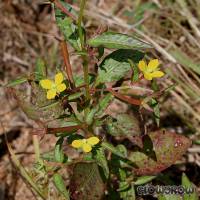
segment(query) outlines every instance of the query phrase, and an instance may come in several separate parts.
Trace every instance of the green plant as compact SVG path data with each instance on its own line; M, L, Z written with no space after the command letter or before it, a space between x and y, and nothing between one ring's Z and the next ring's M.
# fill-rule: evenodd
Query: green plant
M30 119L36 120L40 128L33 131L43 137L47 134L54 134L57 138L54 150L41 154L37 138L33 139L36 155L36 163L31 170L24 169L9 146L13 161L34 192L43 199L79 199L96 200L104 198L111 199L135 199L135 187L153 180L156 174L169 167L177 161L191 144L190 140L184 136L162 130L151 132L143 132L140 127L145 126L136 116L126 113L121 113L114 117L104 112L116 98L132 106L139 115L144 109L154 113L155 119L159 126L159 97L169 89L159 91L156 86L155 78L162 77L164 73L158 70L159 63L157 59L151 60L148 65L144 62L145 51L151 48L149 44L135 37L113 32L105 32L88 39L88 36L83 24L83 14L86 1L81 0L79 14L69 4L59 0L55 0L51 2L55 9L56 21L65 39L61 43L65 67L56 72L54 82L47 77L47 69L43 61L39 60L36 65L35 72L28 76L23 77L9 83L6 87L12 87L11 91L15 96L20 106ZM71 45L77 54L82 58L83 76L73 76L67 44ZM128 92L138 84L142 79L146 79L152 83L153 92L142 95L134 95ZM31 101L20 89L13 89L14 86L28 83L32 89ZM72 158L63 151L65 144L79 153L77 158ZM97 72L89 73L90 60L94 60L98 68ZM118 49L107 55L104 54L104 49ZM68 178L64 173L67 168L69 174ZM64 177L69 179L69 185L65 182ZM113 86L108 86L111 82Z

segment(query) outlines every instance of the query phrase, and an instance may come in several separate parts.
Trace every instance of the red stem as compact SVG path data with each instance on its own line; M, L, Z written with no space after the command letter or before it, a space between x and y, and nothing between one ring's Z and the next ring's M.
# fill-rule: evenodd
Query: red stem
M55 128L47 128L47 134L53 134L63 132L69 132L78 130L84 127L82 126L84 125L78 125L74 126L65 127Z
M65 70L67 74L71 87L74 88L74 81L72 72L72 68L70 63L68 50L67 45L65 41L62 41L61 44L62 53L64 60L65 66Z
M142 100L141 102L141 100L132 98L121 94L111 89L108 90L116 97L120 99L133 105L141 105Z

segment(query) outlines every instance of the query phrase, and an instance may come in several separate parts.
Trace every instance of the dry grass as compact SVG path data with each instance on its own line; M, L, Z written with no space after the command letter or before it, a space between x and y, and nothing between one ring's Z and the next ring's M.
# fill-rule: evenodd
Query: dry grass
M141 7L145 1L136 1L135 3L127 0L123 7L119 1L99 1L99 4L90 3L87 12L88 17L93 25L93 19L97 19L101 20L102 24L109 24L109 27L115 30L116 26L119 31L136 34L148 41L156 48L153 54L161 59L165 68L169 78L167 78L161 83L165 88L173 83L177 83L178 85L175 90L171 92L171 98L165 102L164 107L170 111L174 112L178 115L190 126L194 128L197 134L199 134L200 116L200 108L199 104L200 96L200 83L199 79L200 71L200 58L199 54L200 44L199 30L200 24L200 19L198 7L199 3L198 1L183 1L177 0L172 3L172 1L148 1L148 3L154 3L154 7L152 4L152 9L146 9L141 20L137 21L134 21L134 15ZM126 11L132 12L128 19L125 15ZM110 7L106 7L109 3ZM94 9L97 12L93 12Z

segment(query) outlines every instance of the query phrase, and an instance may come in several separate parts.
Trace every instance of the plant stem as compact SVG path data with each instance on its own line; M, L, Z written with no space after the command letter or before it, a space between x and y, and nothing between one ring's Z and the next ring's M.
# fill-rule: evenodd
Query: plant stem
M67 74L70 84L71 88L73 89L75 87L72 71L72 69L69 58L69 54L67 46L67 43L64 41L61 42L61 47L64 60L65 66L65 70Z
M47 134L53 134L61 132L72 132L80 129L84 127L84 125L77 125L73 126L64 127L56 128L48 128L47 130Z
M81 0L80 7L79 15L78 20L78 31L81 44L81 47L82 51L86 51L85 46L85 41L83 32L81 24L82 24L84 11L85 6L86 2L86 0ZM86 98L87 100L90 99L89 84L89 76L88 61L88 57L87 55L83 55L82 57L83 61L84 80L84 81L86 85Z
M82 56L83 60L84 60L83 63L84 77L84 81L86 85L86 98L87 100L90 99L90 93L89 89L90 91L89 86L89 76L88 61L88 57L86 56Z
M13 162L21 175L27 182L31 187L32 190L38 194L41 198L45 200L46 198L45 192L39 188L37 184L34 181L27 171L21 164L11 147L9 143L7 143L7 145L9 152L11 155L12 162Z

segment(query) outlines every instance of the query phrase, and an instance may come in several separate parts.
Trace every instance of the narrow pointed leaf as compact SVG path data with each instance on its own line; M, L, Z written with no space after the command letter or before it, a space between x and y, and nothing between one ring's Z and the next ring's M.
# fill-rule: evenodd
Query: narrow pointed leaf
M26 77L20 77L22 78L18 78L9 82L6 86L7 87L13 87L20 84L24 83L28 81L28 78Z
M98 106L95 106L95 107L91 109L89 113L87 114L86 119L86 123L89 125L91 125L94 119L94 117L96 113L98 110Z
M38 58L36 62L35 71L35 80L39 80L38 81L45 78L46 76L46 69L44 61L40 58Z
M65 159L65 157L62 147L63 142L63 138L61 137L57 142L55 146L54 153L55 161L58 162L63 163Z
M59 27L65 38L65 40L69 42L77 51L81 51L81 48L80 39L78 35L78 31L77 27L72 21L69 17L67 17L63 19L59 18L55 18L57 19L58 28Z
M107 179L109 176L109 170L107 161L103 148L97 148L94 152L93 156L97 164L103 169L104 175Z
M187 176L183 173L182 176L182 186L184 186L188 192L188 193L186 192L183 197L183 200L198 200L199 198L198 199L198 194L196 190L196 188L192 182L191 183Z
M114 99L113 95L109 93L110 94L106 94L100 101L98 107L99 107L98 112L94 115L98 117L103 115L104 113L104 112L109 105L112 101Z
M116 155L122 158L127 159L127 156L120 152L118 148L107 142L102 142L101 145L104 149L106 149Z
M70 196L68 191L67 190L63 179L61 175L57 173L56 172L53 176L53 180L56 187L59 192L64 196L66 200L70 200Z
M102 47L114 49L147 49L152 47L147 43L143 41L136 37L131 36L119 33L111 32L104 32L103 34L96 36L96 37L89 40L88 39L88 44L93 47Z
M134 185L141 185L147 183L156 178L156 176L142 176L138 178L137 179L134 183Z
M129 187L129 184L127 188L127 183L125 182L120 182L120 188L118 189L123 189L121 192L120 190L120 195L121 199L126 200L134 200L136 199L134 186L132 183ZM124 186L124 189L123 188Z
M69 42L72 46L73 47L78 51L82 50L81 49L81 47L80 40L78 34L78 28L74 23L72 19L72 18L65 16L67 15L60 10L61 9L56 8L55 11L55 15L57 24L64 36L65 40ZM78 15L76 11L65 1L60 1L61 5L69 12L74 16L77 17Z

